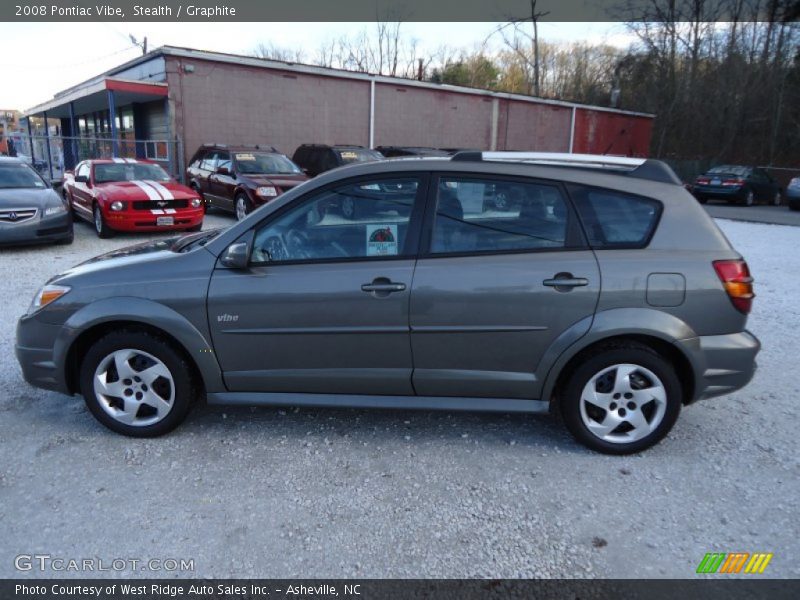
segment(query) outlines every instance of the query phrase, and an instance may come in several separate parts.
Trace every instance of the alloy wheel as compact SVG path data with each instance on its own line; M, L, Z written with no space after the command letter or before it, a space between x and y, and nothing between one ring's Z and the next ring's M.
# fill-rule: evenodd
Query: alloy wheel
M154 356L144 351L133 349L120 349L109 354L99 363L92 379L94 394L101 408L116 421L131 426L148 426L159 422L167 416L174 406L175 394L174 378L164 363Z
M245 198L242 196L238 196L236 199L235 211L237 220L242 221L247 215L247 207Z
M98 234L102 233L103 229L102 215L99 207L95 207L94 212L94 222L96 230Z
M664 418L667 406L667 394L664 384L653 372L639 365L624 363L604 368L589 379L582 392L580 402L580 413L584 426L596 437L606 442L620 444L633 442L641 439L655 431Z

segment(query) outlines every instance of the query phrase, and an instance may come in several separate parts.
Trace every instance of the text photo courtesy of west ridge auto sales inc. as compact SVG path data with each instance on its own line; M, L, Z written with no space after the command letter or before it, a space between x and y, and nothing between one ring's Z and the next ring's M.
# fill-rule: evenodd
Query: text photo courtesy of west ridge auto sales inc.
M370 1L177 3L52 1L0 7L0 301L0 593L2 598L687 598L795 598L800 592L800 450L797 365L800 271L800 19L796 2L655 0Z

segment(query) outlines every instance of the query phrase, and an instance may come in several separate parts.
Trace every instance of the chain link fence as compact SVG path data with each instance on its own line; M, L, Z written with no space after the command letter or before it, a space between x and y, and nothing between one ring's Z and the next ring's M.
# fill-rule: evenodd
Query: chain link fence
M58 185L63 179L65 171L73 169L80 162L87 159L122 158L146 159L158 162L168 173L179 181L183 180L185 161L182 144L177 140L159 140L101 137L79 137L32 135L20 135L12 137L14 149L17 157L29 163L51 184Z

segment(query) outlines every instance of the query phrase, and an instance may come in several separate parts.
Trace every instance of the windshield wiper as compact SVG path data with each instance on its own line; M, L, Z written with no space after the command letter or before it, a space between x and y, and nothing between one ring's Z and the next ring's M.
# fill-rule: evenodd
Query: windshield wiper
M180 253L189 251L198 246L202 246L222 232L222 229L216 229L194 234L187 235L177 239L171 248L173 252L177 252Z

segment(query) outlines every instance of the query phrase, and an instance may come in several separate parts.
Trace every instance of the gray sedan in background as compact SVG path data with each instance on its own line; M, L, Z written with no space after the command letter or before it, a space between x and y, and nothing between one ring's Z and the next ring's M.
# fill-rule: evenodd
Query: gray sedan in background
M69 243L73 242L73 229L71 216L63 200L44 180L35 170L21 160L7 157L0 157L0 245L17 245L52 242Z

